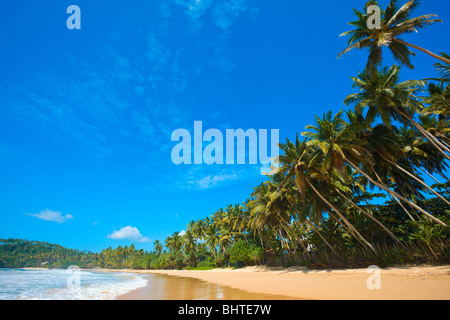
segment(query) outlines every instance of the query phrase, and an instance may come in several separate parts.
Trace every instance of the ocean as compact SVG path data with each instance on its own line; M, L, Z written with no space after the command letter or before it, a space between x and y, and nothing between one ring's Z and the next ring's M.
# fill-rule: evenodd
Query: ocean
M59 270L33 269L0 269L0 300L109 300L114 299L119 295L127 293L138 288L146 286L147 282L142 275L129 273L94 271L82 271L77 269Z

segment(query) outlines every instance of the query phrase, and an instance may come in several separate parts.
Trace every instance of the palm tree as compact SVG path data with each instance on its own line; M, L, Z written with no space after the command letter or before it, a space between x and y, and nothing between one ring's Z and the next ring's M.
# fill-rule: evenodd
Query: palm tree
M408 125L412 124L423 136L450 161L450 156L445 152L450 152L450 148L441 143L438 139L426 130L414 119L414 115L422 109L422 104L416 96L417 91L426 84L424 81L409 80L409 81L400 82L399 67L395 65L389 68L383 68L377 73L375 77L371 77L367 72L359 73L359 77L353 78L354 83L353 88L359 88L360 92L349 95L343 102L347 105L355 103L357 108L368 108L367 114L370 118L376 114L380 116L383 122L388 128L392 128L391 120L396 120Z
M371 250L375 251L374 247L363 237L336 207L327 198L328 194L332 188L329 183L322 163L328 163L333 162L335 167L341 170L344 163L340 157L334 157L338 154L334 152L325 154L320 152L319 148L326 148L327 141L319 142L317 139L314 143L304 141L300 142L297 136L295 145L288 140L286 144L279 147L284 151L284 155L280 156L280 162L281 166L278 172L286 174L286 180L293 178L296 184L297 189L302 196L303 201L308 190L315 195L328 206L327 213L332 216L337 215L345 228L364 246L368 246Z
M434 172L440 175L447 180L443 173L447 170L448 166L444 160L442 154L436 150L433 146L426 142L418 132L407 126L402 126L397 132L396 136L403 151L411 165L425 173L437 183L441 183L433 176Z
M185 259L192 260L195 266L197 264L196 261L195 252L197 248L197 244L192 231L188 228L185 233L181 238L182 247L182 253Z
M446 83L450 82L450 63L446 62L445 64L439 63L434 64L434 66L437 71L441 76L441 78L435 78L425 79L428 80L433 80L438 81L442 83ZM448 60L450 60L450 55L449 55L444 52L440 54Z
M353 49L358 49L369 48L369 55L366 69L372 77L376 74L377 67L381 66L382 58L382 48L387 47L397 61L411 69L414 68L410 60L410 55L415 55L408 47L414 48L446 63L450 63L450 59L438 55L416 45L407 42L400 38L402 35L412 33L428 26L443 21L433 18L438 17L434 14L428 14L412 18L411 16L414 10L418 7L419 3L413 0L409 1L400 8L398 0L391 0L386 10L381 10L381 15L380 28L370 28L368 25L369 15L354 9L355 14L358 18L358 20L348 23L356 29L345 32L339 36L350 36L348 43L348 47L337 56L340 57ZM365 12L369 6L374 5L380 7L377 1L369 0L365 6Z
M202 240L205 238L206 224L205 220L197 220L192 228L192 230L193 234L196 239Z
M295 249L293 238L297 236L290 225L292 218L291 204L290 204L283 191L279 191L283 176L275 174L275 175L270 176L270 181L265 182L255 188L252 194L254 198L250 203L251 210L250 213L257 228L263 228L267 226L275 232L279 238L280 242L284 243L284 247L292 247ZM297 242L301 245L306 253L309 254L305 245L301 239L297 237ZM288 245L290 241L291 246Z
M155 240L154 245L154 249L158 256L159 255L160 255L163 249L163 247L160 241L159 240Z
M168 251L179 252L182 246L182 237L181 237L179 232L174 232L172 235L172 236L167 237L165 241L165 246L170 250Z
M319 148L324 155L325 159L331 157L334 159L334 166L346 163L376 186L391 195L405 202L412 207L425 215L432 220L440 224L445 226L446 224L403 196L385 186L379 176L374 169L374 162L373 155L366 147L363 142L356 138L354 128L350 127L341 117L341 111L333 117L331 113L326 114L323 119L317 118L317 126L307 126L308 129L311 129L316 132L307 132L303 134L311 139L308 144ZM363 168L377 176L378 182L374 179L361 168ZM328 156L331 152L332 156Z
M450 81L450 63L443 64L439 63L434 65L437 71L441 76L441 78L431 78L425 80L430 80L439 81L440 84L430 83L428 87L428 97L423 98L424 104L430 105L423 110L422 114L427 115L433 114L439 116L439 120L446 120L450 119L450 87L448 84ZM445 53L442 53L442 57L443 56L450 60L450 56Z
M217 247L219 243L219 239L218 232L216 225L213 223L206 225L205 236L205 240L210 252L212 252L215 258L216 256L217 258Z

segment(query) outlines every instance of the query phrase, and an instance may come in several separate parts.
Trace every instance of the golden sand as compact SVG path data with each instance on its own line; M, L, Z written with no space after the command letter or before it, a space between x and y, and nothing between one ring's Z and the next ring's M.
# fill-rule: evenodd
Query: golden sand
M290 298L294 299L369 300L424 300L429 299L450 300L450 266L414 266L381 269L380 281L381 289L368 289L367 280L372 274L367 273L367 269L331 270L309 270L301 267L284 269L280 268L250 267L239 269L216 269L205 271L167 270L138 271L134 270L128 272L160 274L172 277L162 277L160 287L155 286L155 282L151 281L146 287L133 291L126 295L117 297L120 299L147 299L151 300L164 299L170 300L211 299L242 300L263 299L283 299ZM221 286L215 290L208 287L210 294L198 289L202 287L202 282L186 282L182 284L173 277L197 279L208 282L203 284L204 288L209 286L213 288L213 284Z

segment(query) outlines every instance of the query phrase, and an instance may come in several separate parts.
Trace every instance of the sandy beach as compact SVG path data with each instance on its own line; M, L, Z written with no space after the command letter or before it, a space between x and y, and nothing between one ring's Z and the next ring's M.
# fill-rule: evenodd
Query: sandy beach
M331 270L309 270L301 267L285 269L281 268L249 267L241 269L216 269L205 271L189 271L185 270L129 271L136 273L162 274L174 277L193 278L219 285L254 293L264 294L271 299L283 299L288 296L293 299L348 300L450 300L450 266L412 266L381 269L380 281L381 289L368 289L367 280L372 274L367 273L367 269ZM117 299L133 300L152 299L151 290L155 291L154 287L148 286L117 297ZM178 299L176 296L171 299ZM165 297L170 299L170 295Z

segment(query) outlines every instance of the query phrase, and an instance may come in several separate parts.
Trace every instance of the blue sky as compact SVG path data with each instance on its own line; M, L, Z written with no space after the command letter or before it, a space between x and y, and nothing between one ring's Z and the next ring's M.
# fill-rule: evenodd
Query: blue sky
M346 39L337 36L350 29L346 22L354 20L352 7L362 10L364 1L321 1L211 0L113 1L27 1L17 0L0 3L0 71L0 237L48 241L75 248L98 251L108 246L136 244L138 248L151 250L154 239L162 240L175 231L182 231L190 220L203 218L226 205L244 201L264 178L260 173L260 165L207 165L175 166L171 160L171 133L178 128L192 130L194 121L203 121L203 129L280 129L280 141L290 138L328 110L338 111L343 108L343 99L353 91L351 77L364 68L367 53L354 51L338 60L336 55L346 47ZM409 41L437 53L450 50L446 37L450 32L450 3L446 0L431 0L423 3L415 14L437 13L444 22L406 37ZM432 58L419 51L414 59L415 70L403 70L403 79L420 79L435 75ZM81 30L68 30L66 8L74 4L81 8ZM390 66L394 62L386 54L384 63ZM120 239L129 236L140 241Z

